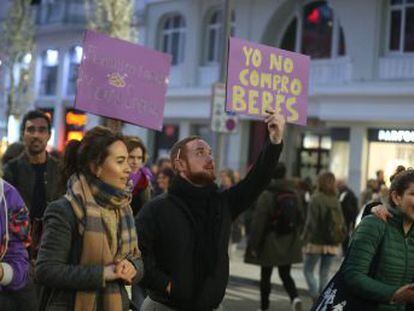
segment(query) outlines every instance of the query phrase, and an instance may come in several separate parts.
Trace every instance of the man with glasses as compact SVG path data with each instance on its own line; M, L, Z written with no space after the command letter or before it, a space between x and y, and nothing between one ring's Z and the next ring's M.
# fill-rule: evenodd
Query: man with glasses
M199 137L189 137L178 142L173 146L170 155L172 165L177 174L167 192L147 203L138 215L137 223L138 239L144 262L145 270L143 284L149 291L149 295L144 302L141 311L165 311L173 310L188 311L209 311L219 308L225 293L229 274L229 261L227 252L231 225L232 221L252 204L270 181L272 169L277 163L282 149L282 140L285 122L283 117L269 111L269 115L266 119L270 139L266 142L261 154L246 177L239 183L229 189L220 192L215 182L215 164L210 146Z

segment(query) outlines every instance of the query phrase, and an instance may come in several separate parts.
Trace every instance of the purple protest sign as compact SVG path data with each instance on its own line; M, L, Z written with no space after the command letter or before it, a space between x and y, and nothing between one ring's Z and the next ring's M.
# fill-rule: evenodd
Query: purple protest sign
M241 114L258 117L266 116L266 109L271 108L284 115L288 122L302 125L306 125L307 115L307 104L310 58L304 55L254 43L236 38L230 38L226 96L226 111L231 111Z
M121 120L148 128L158 130L162 129L165 100L171 61L171 56L125 41L117 39L89 30L85 34L83 45L83 56L79 71L75 104L75 108L88 112L99 115Z

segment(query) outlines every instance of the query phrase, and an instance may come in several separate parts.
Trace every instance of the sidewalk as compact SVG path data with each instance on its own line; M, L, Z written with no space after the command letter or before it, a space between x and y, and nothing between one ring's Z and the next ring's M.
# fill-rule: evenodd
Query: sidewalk
M243 281L245 282L254 283L259 287L260 275L260 267L255 265L249 264L244 263L243 259L244 255L244 248L238 247L237 249L233 249L230 256L230 279L234 281ZM294 264L292 267L291 274L294 280L299 291L303 293L307 291L307 287L303 272L303 263L298 264ZM282 283L279 277L278 273L277 268L273 270L272 277L272 284L278 288L282 289ZM341 258L337 257L331 269L331 277L338 270L341 263ZM319 272L318 265L315 269L315 273Z

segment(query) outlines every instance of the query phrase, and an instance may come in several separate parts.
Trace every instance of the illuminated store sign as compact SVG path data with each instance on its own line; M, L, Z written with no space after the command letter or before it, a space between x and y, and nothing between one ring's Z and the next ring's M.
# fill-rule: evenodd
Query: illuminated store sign
M402 143L414 143L414 130L402 129L369 129L368 132L368 137L369 141L383 142Z

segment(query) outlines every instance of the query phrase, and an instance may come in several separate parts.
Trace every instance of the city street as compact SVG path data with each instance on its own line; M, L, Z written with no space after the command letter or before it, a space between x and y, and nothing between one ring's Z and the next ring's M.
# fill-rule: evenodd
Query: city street
M227 289L227 293L223 305L225 311L256 311L260 306L260 294L258 285L253 282L244 280L237 280L231 279ZM271 301L270 310L285 311L290 311L291 308L289 300L287 296L280 286L274 284L270 299ZM311 302L309 298L303 295L303 291L299 291L304 304L303 305L303 310L309 310L311 306Z

